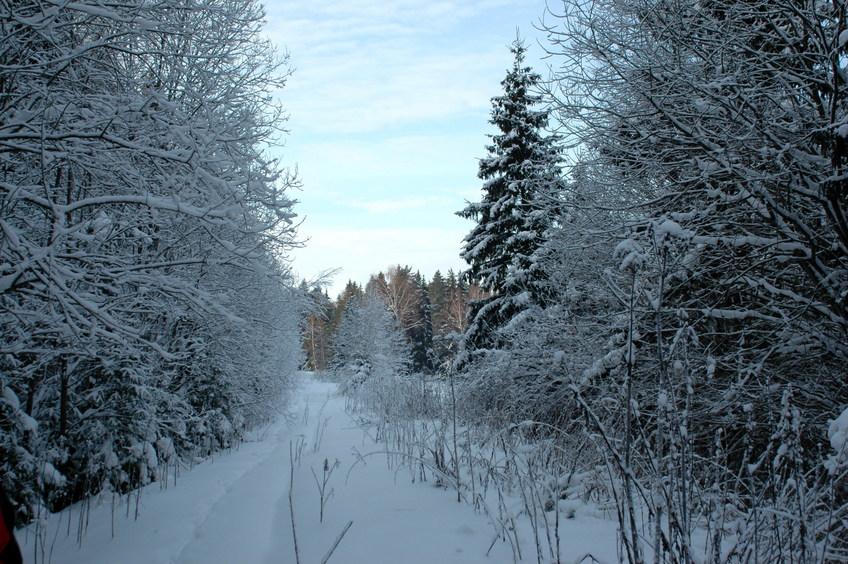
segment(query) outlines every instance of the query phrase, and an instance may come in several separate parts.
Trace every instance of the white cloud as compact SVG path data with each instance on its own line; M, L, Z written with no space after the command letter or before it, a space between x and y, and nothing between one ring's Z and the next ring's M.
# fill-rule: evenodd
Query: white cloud
M299 33L325 41L353 36L373 35L376 30L382 35L393 33L411 37L417 33L432 33L443 30L452 31L470 19L499 10L503 12L510 7L528 7L528 0L472 0L456 1L394 0L390 3L383 0L316 0L306 3L299 0L284 1L278 0L267 5L272 28L282 28L294 32L295 39L300 39ZM540 3L537 11L541 12L544 4Z
M499 68L502 57L490 55L432 55L427 60L412 54L392 53L393 61L382 60L378 53L374 58L350 59L297 69L281 99L292 116L293 127L323 134L369 132L386 127L425 121L431 122L450 119L456 116L476 115L484 123L490 107L490 99L498 87L499 73L491 69Z
M270 8L271 25L268 29L276 43L287 46L296 70L282 98L291 112L293 122L317 133L374 131L387 126L416 122L449 119L457 115L487 115L490 97L494 94L511 57L505 48L517 23L528 26L531 18L541 14L545 4L541 2L534 7L525 0L450 2L429 2L422 0L385 2L381 1L291 2L274 3ZM493 10L524 13L525 21L498 22L492 15Z

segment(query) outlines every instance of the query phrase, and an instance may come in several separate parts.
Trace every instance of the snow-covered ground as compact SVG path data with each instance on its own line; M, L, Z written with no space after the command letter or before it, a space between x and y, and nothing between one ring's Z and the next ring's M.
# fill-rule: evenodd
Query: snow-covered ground
M513 550L500 539L491 547L495 530L487 518L465 503L457 503L455 495L428 482L411 482L409 473L390 466L385 455L360 456L382 450L344 409L345 399L335 395L335 385L305 377L292 422L278 421L262 433L260 440L243 443L238 449L181 472L175 488L172 479L167 489L156 483L144 489L138 501L138 516L135 520L135 496L127 513L126 496L113 507L112 495L103 496L88 512L87 533L77 541L81 510L77 507L51 517L45 525L43 554L32 531L18 531L26 562L81 563L296 563L291 514L293 508L301 563L320 563L349 522L353 522L328 561L332 563L513 563ZM562 562L579 562L590 552L596 562L616 562L615 523L579 512L576 518L563 520L560 531ZM524 542L523 562L536 562L530 531L519 522L519 536ZM326 463L324 520L320 522L320 483L324 482ZM290 505L288 492L294 469Z

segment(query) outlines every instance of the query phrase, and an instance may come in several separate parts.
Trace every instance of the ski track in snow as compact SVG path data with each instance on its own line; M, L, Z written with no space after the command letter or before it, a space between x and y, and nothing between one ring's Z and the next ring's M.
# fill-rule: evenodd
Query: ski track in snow
M384 447L373 442L344 410L345 398L333 395L336 386L306 377L296 405L292 409L293 423L282 420L266 429L263 440L246 443L180 474L175 487L172 479L167 489L156 483L146 487L141 495L138 520L133 519L135 495L127 518L126 496L117 504L112 538L112 495L103 495L90 510L87 532L79 545L75 537L81 514L79 506L48 518L44 558L36 545L32 527L17 534L27 562L51 562L55 564L240 563L278 564L295 562L289 502L290 449L302 444L301 457L295 462L292 494L301 564L319 563L349 520L354 522L330 559L328 564L391 563L419 564L513 563L511 547L498 540L487 558L486 554L495 532L487 517L456 501L454 493L434 487L433 481L412 483L409 469L389 466L386 455L376 454L361 459L357 455L378 452ZM588 516L571 522L561 533L567 545L579 538L580 550L565 550L569 562L590 551L601 562L615 562L615 524ZM325 458L331 468L339 460L328 481L323 523L319 522L319 492L315 476L321 481ZM530 531L524 534L524 562L536 562Z

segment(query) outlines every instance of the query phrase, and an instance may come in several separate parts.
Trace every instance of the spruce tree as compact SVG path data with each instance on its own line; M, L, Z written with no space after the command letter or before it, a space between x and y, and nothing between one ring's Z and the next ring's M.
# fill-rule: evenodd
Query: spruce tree
M433 373L435 353L434 348L434 331L432 317L432 306L425 281L421 275L417 274L415 281L416 290L419 298L417 301L418 309L416 313L417 322L406 331L407 338L411 345L412 363L412 371L427 374Z
M544 130L548 123L548 110L534 108L542 103L542 97L534 92L542 77L523 64L527 48L519 37L508 47L514 56L514 63L502 83L504 94L494 98L490 122L501 132L491 136L492 144L487 147L488 155L480 161L478 177L484 180L482 201L470 204L456 215L478 222L466 237L461 255L471 267L462 275L468 283L478 283L488 296L470 302L470 322L464 337L466 351L500 347L497 331L534 305L545 306L546 276L538 261L540 253L545 243L550 222L545 203L555 193L560 182L559 153L555 136L545 135Z
M434 333L439 335L444 334L444 329L446 325L446 303L447 287L444 279L438 269L434 274L432 279L427 286L427 292L431 307L431 316Z

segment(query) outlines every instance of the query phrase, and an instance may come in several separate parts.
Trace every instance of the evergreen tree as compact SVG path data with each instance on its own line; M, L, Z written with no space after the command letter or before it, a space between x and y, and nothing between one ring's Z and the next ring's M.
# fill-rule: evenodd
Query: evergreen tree
M439 270L437 270L427 287L428 298L430 302L431 312L431 320L434 333L438 335L443 334L442 332L446 325L446 310L447 288L446 283Z
M418 310L417 314L418 322L408 329L406 333L412 349L412 371L428 374L433 372L434 366L434 335L432 317L432 307L424 280L418 275L416 283L417 292L420 297L418 301Z
M353 281L349 280L342 292L337 299L333 311L329 329L331 334L335 332L339 325L343 314L349 301L353 300L359 302L364 298L364 290L360 285Z
M456 215L478 222L466 237L461 255L471 267L463 274L468 283L478 283L490 296L470 302L470 324L465 333L465 349L469 352L479 349L500 347L497 330L507 325L532 305L545 305L546 285L545 274L538 264L539 253L547 237L549 219L542 203L546 196L555 192L560 181L559 152L555 136L545 136L543 132L548 122L548 110L533 109L542 102L541 96L532 92L539 84L541 77L523 64L526 46L519 37L509 47L514 56L514 64L502 82L504 95L493 98L493 108L490 122L501 132L491 137L493 143L487 147L489 155L481 160L478 175L484 181L482 201L470 204Z

